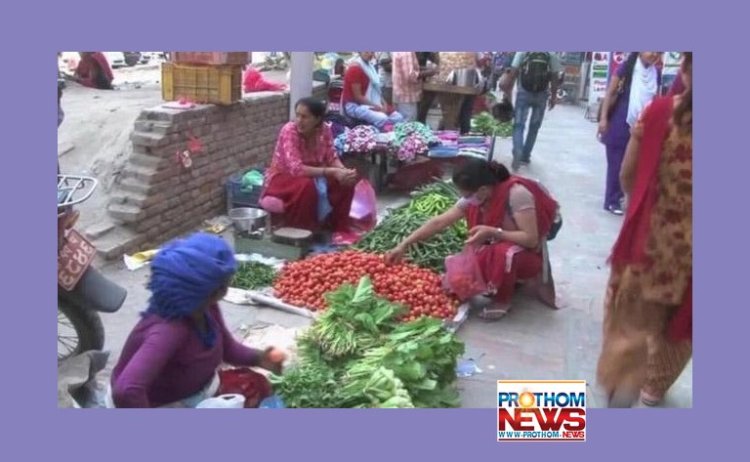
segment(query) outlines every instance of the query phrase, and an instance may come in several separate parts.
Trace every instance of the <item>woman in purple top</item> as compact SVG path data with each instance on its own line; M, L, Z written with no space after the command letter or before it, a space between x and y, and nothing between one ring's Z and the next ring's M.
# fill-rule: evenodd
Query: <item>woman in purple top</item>
M233 251L221 238L201 232L187 238L170 243L157 254L152 263L152 275L148 286L152 294L148 308L128 338L112 376L111 395L113 406L145 408L166 406L175 407L193 407L203 400L216 394L220 387L217 370L223 362L236 366L258 366L279 373L283 354L273 349L260 351L249 348L236 341L225 325L217 303L225 296L236 267Z
M606 147L608 165L604 206L605 210L617 215L623 215L622 204L624 198L619 179L621 166L630 136L630 128L638 119L639 114L658 93L660 81L660 74L655 65L661 56L660 52L633 52L619 67L610 82L601 108L598 135Z
M685 92L686 88L680 71L677 75L668 92L667 96L675 96L683 94Z

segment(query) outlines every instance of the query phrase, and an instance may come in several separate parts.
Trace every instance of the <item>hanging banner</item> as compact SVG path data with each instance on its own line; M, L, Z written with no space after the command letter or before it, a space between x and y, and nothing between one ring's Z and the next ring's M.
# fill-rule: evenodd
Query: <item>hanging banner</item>
M591 103L596 102L604 98L606 93L610 73L611 59L611 52L593 52L590 73L589 98L588 101Z

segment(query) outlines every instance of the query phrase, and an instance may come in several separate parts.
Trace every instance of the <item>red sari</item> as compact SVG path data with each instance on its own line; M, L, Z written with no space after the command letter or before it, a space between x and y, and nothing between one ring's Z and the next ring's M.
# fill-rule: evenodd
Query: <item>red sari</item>
M106 90L107 89L112 89L112 83L114 76L110 66L104 54L100 52L91 52L90 54L83 56L76 69L76 76L79 77L81 84L87 87Z
M283 220L285 225L302 229L317 230L324 226L329 226L335 231L348 231L349 217L355 187L343 185L333 178L327 178L328 198L333 210L324 223L318 223L318 195L314 178L301 175L304 166L317 167L331 166L336 160L331 131L327 124L321 127L312 146L308 146L300 134L294 122L289 122L281 130L270 168L267 173L263 197L275 197L284 203Z
M542 273L544 262L542 253L539 249L529 250L507 241L503 241L482 246L476 255L485 281L497 290L494 299L504 304L509 302L513 295L516 283L520 280L527 280L538 276ZM495 188L487 210L483 211L479 206L470 205L465 211L469 229L482 225L501 227L507 212L511 188L517 184L522 185L531 192L534 198L538 229L540 240L550 232L558 205L535 181L514 176ZM554 301L544 300L554 305Z
M625 220L611 257L612 268L605 302L602 351L597 366L597 380L611 398L634 400L641 389L642 398L650 402L659 402L681 374L692 355L692 134L673 129L670 125L673 109L673 98L655 98L642 114L639 123L642 133L635 179Z
M673 102L672 97L654 99L648 115L643 121L649 123L643 135L639 161L639 173L634 184L631 199L622 229L613 249L611 263L617 269L630 265L642 265L648 267L653 263L648 252L648 241L651 234L652 215L657 202L659 189L658 180L658 173L663 151L663 144L669 133ZM690 340L692 336L692 281L690 281L685 291L682 302L667 326L667 336L674 341Z

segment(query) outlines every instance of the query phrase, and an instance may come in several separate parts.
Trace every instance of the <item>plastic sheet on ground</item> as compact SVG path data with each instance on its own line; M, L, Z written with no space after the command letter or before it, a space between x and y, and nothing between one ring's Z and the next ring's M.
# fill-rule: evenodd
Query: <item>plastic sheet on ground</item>
M280 259L272 257L266 257L256 253L251 254L236 254L235 257L238 262L256 262L260 263L265 264L272 267L276 270L280 270L285 262L285 260Z
M459 361L459 362L456 368L457 377L461 378L465 378L470 377L476 374L484 372L479 368L474 360L470 358Z
M307 318L315 319L317 315L309 309L297 307L285 303L274 296L271 289L269 288L258 291L245 290L236 288L229 288L224 301L238 305L251 305L268 307Z
M290 313L314 319L320 314L305 307L299 307L288 304L275 297L270 290L261 292L255 291L245 291L240 289L230 288L227 295L224 300L239 305L261 305L266 306ZM452 332L456 332L467 319L470 307L469 302L459 306L456 316L449 320L445 320L444 324L447 329Z
M158 252L158 249L154 250L150 250L137 253L131 256L129 255L124 255L123 258L124 263L130 271L135 271L143 267L148 265L149 263Z
M284 364L284 368L295 363L297 358L297 340L305 331L307 327L297 328L288 328L276 325L263 325L259 326L244 326L240 329L243 337L243 344L252 348L263 350L268 347L275 347L284 351L287 355L287 359Z

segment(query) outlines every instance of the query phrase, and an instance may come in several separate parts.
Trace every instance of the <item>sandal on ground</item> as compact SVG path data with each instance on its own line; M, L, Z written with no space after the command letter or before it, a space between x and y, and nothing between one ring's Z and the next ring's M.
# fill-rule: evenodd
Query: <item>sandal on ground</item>
M486 321L493 321L498 320L507 315L510 310L510 304L492 304L482 309L478 316L480 318Z
M662 397L658 397L647 392L642 390L640 396L641 401L645 406L652 407L658 406L661 402L663 398Z

